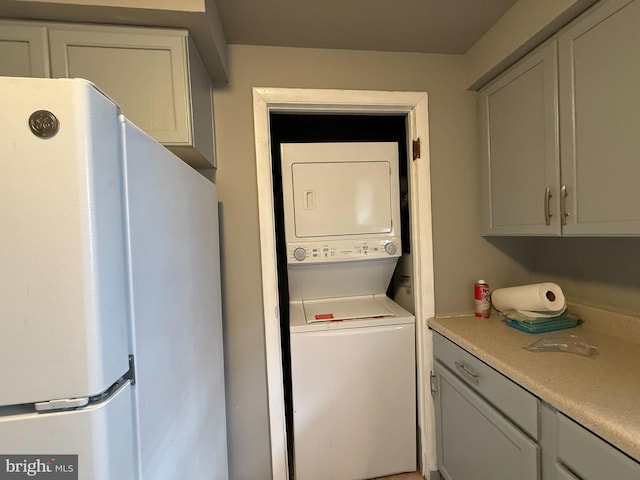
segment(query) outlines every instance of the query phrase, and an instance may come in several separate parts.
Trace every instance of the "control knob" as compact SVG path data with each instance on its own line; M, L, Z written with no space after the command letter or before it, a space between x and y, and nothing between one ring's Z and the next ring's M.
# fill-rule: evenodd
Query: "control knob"
M390 242L385 244L384 248L387 254L388 253L389 255L393 255L397 253L397 248L395 244L396 243Z
M305 249L301 247L298 247L294 249L293 254L294 258L299 261L303 261L306 257L306 253Z

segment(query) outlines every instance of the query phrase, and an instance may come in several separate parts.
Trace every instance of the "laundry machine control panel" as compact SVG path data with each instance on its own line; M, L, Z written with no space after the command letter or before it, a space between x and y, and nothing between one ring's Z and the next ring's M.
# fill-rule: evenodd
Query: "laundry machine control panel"
M330 262L373 259L380 258L396 257L401 255L400 237L392 237L384 239L335 241L315 242L306 242L302 244L288 244L287 251L288 263L292 264L305 263L321 263Z

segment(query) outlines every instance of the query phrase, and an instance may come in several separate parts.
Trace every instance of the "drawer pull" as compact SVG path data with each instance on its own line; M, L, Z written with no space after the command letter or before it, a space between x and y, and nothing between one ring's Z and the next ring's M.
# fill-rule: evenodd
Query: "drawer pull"
M457 361L455 361L455 366L468 377L471 381L477 385L479 385L479 381L480 379L478 375L469 370L465 364Z

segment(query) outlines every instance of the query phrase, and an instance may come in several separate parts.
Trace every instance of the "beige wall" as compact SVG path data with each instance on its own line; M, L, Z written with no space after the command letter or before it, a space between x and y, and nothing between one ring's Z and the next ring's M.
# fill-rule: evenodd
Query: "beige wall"
M533 240L535 255L530 266L537 281L553 281L559 284L568 298L573 301L611 309L640 316L640 238L542 238Z
M519 0L480 40L473 45L465 55L466 68L465 72L467 85L474 89L482 85L532 49L597 0Z
M221 205L222 263L228 421L231 479L270 479L270 461L260 269L260 252L252 103L252 86L426 91L429 95L435 264L436 311L439 315L472 311L472 285L475 280L483 277L497 285L529 281L529 272L511 257L527 259L526 242L515 246L503 241L488 242L479 237L476 123L476 94L465 89L463 57L457 56L257 47L231 45L229 49L229 84L217 90L214 95L218 162L217 180Z

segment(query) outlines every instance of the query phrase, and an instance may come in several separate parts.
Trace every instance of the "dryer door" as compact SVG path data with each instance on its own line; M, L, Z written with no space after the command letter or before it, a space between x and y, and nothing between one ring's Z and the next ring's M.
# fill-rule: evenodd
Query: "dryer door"
M324 241L353 236L353 238L399 235L398 151L397 143L387 142L353 143L282 144L284 206L285 210L285 227L287 242L306 241Z
M388 162L343 162L341 163L313 163L297 164L292 166L295 226L296 237L309 239L319 237L343 235L365 235L392 232L390 169Z

